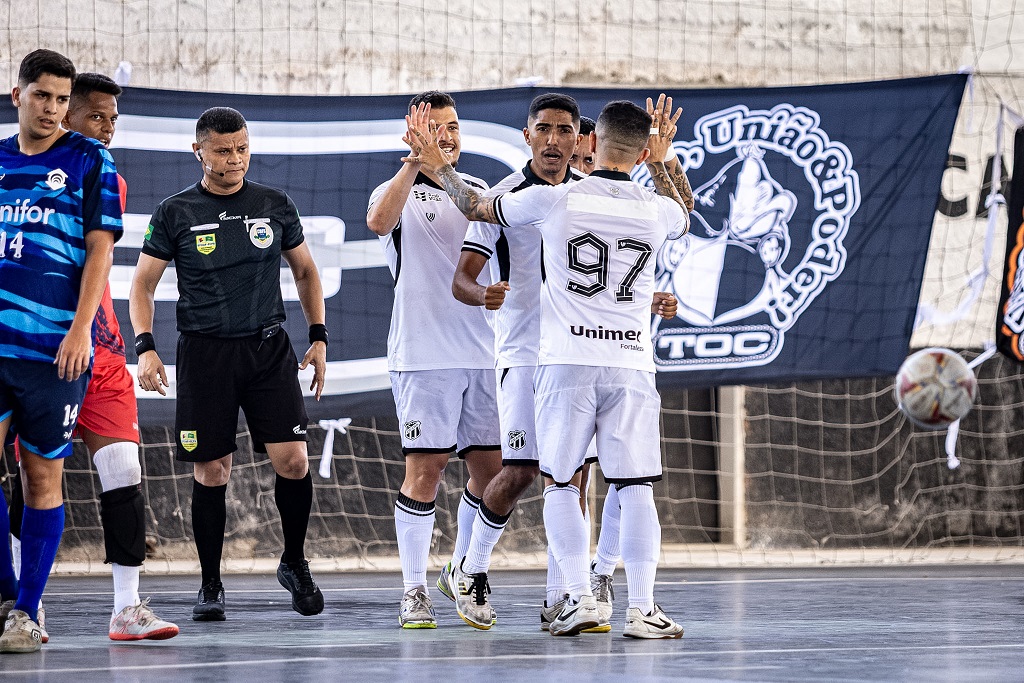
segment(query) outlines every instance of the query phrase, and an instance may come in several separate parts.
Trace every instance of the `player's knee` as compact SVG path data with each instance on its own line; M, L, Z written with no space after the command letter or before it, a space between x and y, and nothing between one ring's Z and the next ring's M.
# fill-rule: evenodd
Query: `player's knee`
M145 523L144 500L138 485L133 485L102 492L100 496L100 509L106 555L106 562L127 566L141 566L145 559Z
M220 459L208 462L199 462L195 463L194 470L195 479L203 486L212 487L227 485L230 476L231 464L230 458L220 458Z
M287 457L275 463L275 471L282 477L288 479L303 479L308 472L308 460L304 453L303 454Z
M142 470L139 455L139 448L137 444L125 441L112 444L99 448L92 457L100 479L102 491L109 491L125 487L136 486L141 483Z
M509 477L510 487L515 493L517 497L533 484L540 472L539 466L533 465L527 466L510 466L504 468L499 476Z

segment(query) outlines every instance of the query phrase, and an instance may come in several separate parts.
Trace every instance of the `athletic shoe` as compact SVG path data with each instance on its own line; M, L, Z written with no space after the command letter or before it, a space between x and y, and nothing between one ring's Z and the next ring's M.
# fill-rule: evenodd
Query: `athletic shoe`
M487 598L487 594L491 593L486 572L466 574L460 566L455 568L451 575L452 582L457 591L456 605L459 616L468 624L476 629L486 630L490 629L496 619Z
M198 593L197 602L193 607L192 620L197 621L222 621L226 620L225 611L225 595L222 583L219 579L212 579L204 584Z
M7 617L15 605L15 600L10 600L0 603L0 635L4 632ZM47 643L49 639L49 635L45 628L45 610L41 604L37 611L37 623L41 632L41 643Z
M630 607L627 611L626 623L623 635L626 637L642 639L663 639L670 638L675 639L683 637L683 627L669 618L659 606L655 605L654 609L650 615L644 615L640 608Z
M437 624L431 600L424 587L418 586L404 593L400 606L400 625L405 629L436 628Z
M553 605L549 607L545 599L540 613L541 631L549 631L550 625L559 615L569 597L567 593L560 600Z
M590 577L591 587L597 604L599 613L603 623L597 627L585 630L586 633L605 633L611 630L610 622L613 612L613 602L614 594L611 575L596 574L591 568Z
M281 562L277 570L277 578L282 586L291 592L293 610L305 616L320 614L324 608L324 599L321 591L311 576L308 561L304 559L297 562L289 563Z
M13 609L15 604L15 600L7 600L0 603L0 635L4 632L6 621L9 614Z
M42 643L46 644L49 640L49 636L45 626L45 610L41 603L37 610L37 623L41 631Z
M453 562L449 561L442 570L436 582L436 586L441 593L451 601L456 602L456 592L454 588L454 580L452 579L453 567Z
M8 614L5 622L3 635L0 635L0 653L28 653L40 651L42 642L42 632L37 623L30 618L28 614L20 610L12 609Z
M582 596L576 604L567 600L557 618L549 625L549 632L555 636L569 636L576 635L587 629L591 629L602 625L596 602L593 596Z
M160 619L148 606L149 598L145 598L140 604L126 607L112 617L109 628L109 639L117 641L131 641L147 639L156 640L168 639L178 635L179 631L177 625Z

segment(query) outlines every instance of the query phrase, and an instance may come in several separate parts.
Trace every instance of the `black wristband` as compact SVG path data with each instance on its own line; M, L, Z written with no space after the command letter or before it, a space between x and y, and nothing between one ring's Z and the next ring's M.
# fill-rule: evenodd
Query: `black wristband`
M309 326L309 343L312 344L315 342L322 342L326 345L329 344L327 327L323 324L313 324Z
M153 334L147 332L136 335L134 346L135 348L136 355L139 356L148 351L155 350L155 340Z

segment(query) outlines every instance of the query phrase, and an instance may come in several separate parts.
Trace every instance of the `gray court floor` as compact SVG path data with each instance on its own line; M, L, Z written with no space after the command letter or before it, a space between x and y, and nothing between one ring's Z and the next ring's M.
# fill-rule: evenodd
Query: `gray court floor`
M0 680L108 681L295 681L388 680L492 682L553 680L796 681L1024 681L1024 566L943 567L775 570L661 570L656 591L659 603L687 628L680 641L633 641L621 636L626 601L624 577L619 569L612 632L557 639L539 630L538 607L543 596L543 572L494 572L491 581L499 623L487 632L472 629L459 620L452 603L432 590L440 625L436 630L403 631L397 624L400 577L393 574L333 574L317 576L327 598L327 610L317 617L301 617L290 611L288 597L272 576L226 576L228 621L220 623L195 623L189 617L197 580L185 577L143 577L143 591L159 614L180 624L181 635L164 642L116 644L105 637L109 608L109 577L52 578L45 598L51 639L40 654L0 656Z

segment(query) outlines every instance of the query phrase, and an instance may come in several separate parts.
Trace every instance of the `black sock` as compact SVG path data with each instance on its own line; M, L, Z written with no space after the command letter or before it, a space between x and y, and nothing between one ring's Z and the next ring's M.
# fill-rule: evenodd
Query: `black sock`
M283 562L288 563L304 560L304 544L312 505L313 491L311 475L308 471L303 479L288 479L277 474L275 485L275 501L280 514L284 544Z
M204 585L211 580L220 580L220 569L226 521L226 491L227 485L208 487L194 480L192 501L191 505L193 532L202 572L202 581Z

